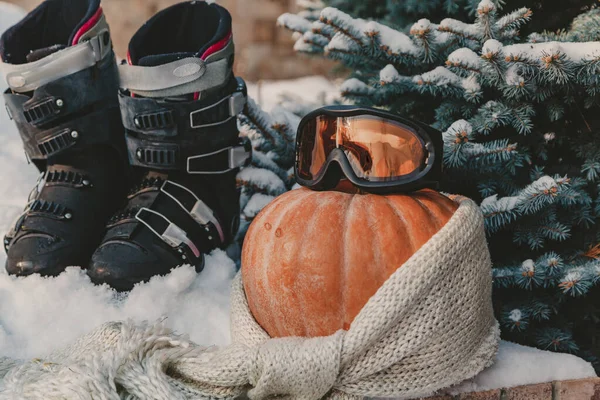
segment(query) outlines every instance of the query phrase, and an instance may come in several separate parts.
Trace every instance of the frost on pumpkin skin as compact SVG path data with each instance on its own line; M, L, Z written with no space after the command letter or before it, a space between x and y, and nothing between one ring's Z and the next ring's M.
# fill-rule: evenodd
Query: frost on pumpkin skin
M338 191L318 192L301 189L287 193L274 201L259 214L248 231L242 255L242 275L250 308L259 324L273 337L290 336L324 336L349 327L352 321L369 299L396 269L402 265L447 222L457 208L457 203L433 191L423 191L411 196L402 195L382 196L357 194L353 187L348 193Z

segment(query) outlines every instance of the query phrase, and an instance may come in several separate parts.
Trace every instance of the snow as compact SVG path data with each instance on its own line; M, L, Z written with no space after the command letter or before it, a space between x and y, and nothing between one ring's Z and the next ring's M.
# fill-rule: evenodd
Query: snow
M503 46L502 43L497 40L493 39L488 39L484 44L482 48L482 54L493 54L498 53L502 50Z
M320 19L325 22L330 20L336 26L344 26L350 28L354 30L359 29L366 21L359 19L354 19L349 15L335 8L331 7L327 7L322 10L320 15Z
M340 90L343 93L370 93L374 91L374 89L368 85L356 78L352 78L347 80L341 85Z
M471 93L476 93L480 91L481 90L481 86L478 81L477 76L474 74L467 78L462 80L462 86L465 90L466 92Z
M484 213L487 213L492 211L496 212L500 212L509 211L517 207L523 200L521 197L517 196L504 197L498 200L498 195L494 195L484 199L480 205Z
M567 354L559 354L523 346L511 342L501 341L496 362L491 368L485 370L476 377L448 391L452 395L464 392L483 391L556 381L587 378L596 376L593 367L588 363L577 357Z
M441 65L433 70L414 77L413 80L416 83L421 81L427 84L433 84L437 86L457 85L461 84L461 78Z
M452 132L453 134L459 132L466 132L468 136L472 133L473 129L471 124L467 121L463 119L455 121L448 129L447 132Z
M443 139L446 144L454 144L457 138L462 139L463 134L466 134L468 139L471 139L471 135L473 130L472 125L468 121L460 119L462 120L455 121L447 130L443 132Z
M532 15L531 11L528 8L524 7L505 15L499 19L497 21L495 25L498 29L502 30L506 29L509 25L513 27L520 26L524 22L529 19L530 15Z
M155 278L148 283L135 287L128 296L120 296L106 286L94 286L80 268L71 268L56 278L43 278L36 276L25 278L13 278L0 271L0 357L27 358L39 357L68 344L81 335L108 321L132 319L139 322L146 320L153 321L166 318L168 325L180 332L189 334L191 339L198 343L208 345L226 345L229 341L229 286L237 268L234 263L223 251L217 250L207 257L205 270L199 275L189 266L176 269L168 276Z
M496 10L496 6L492 0L483 0L478 4L477 11L480 12L485 12L487 13Z
M306 19L294 14L286 13L282 15L277 19L277 26L283 26L293 31L300 32L305 32L310 31L311 27L311 22Z
M369 45L372 37L376 37L380 46L385 47L385 49L395 55L405 54L416 55L420 54L420 49L412 40L409 36L405 34L380 23L373 21L367 21L360 19L354 19L349 15L331 7L327 7L321 11L321 20L332 21L335 26L340 26L345 31L359 41L364 45ZM346 52L357 46L357 43L346 34L340 31L336 33L327 46L325 51L342 51Z
M336 51L343 52L350 52L352 48L356 46L356 43L352 41L349 37L342 33L338 31L333 37L325 48L326 52Z
M352 18L351 16L345 13L334 7L327 7L321 10L321 18L330 21L337 21L350 22Z
M540 191L549 190L557 187L557 181L553 178L549 176L544 176L533 182L529 187L533 190Z
M518 309L513 309L509 314L509 319L512 321L517 322L522 320L523 316L522 311Z
M521 269L526 272L535 272L535 264L533 260L529 259L527 260L525 260L522 264Z
M380 45L387 47L394 55L403 54L419 55L420 49L416 46L410 37L403 33L377 22L371 21L366 24L362 30L364 34L371 35L376 34L379 40Z
M244 214L246 217L253 218L276 197L272 196L266 195L259 193L252 196L244 208Z
M277 105L283 101L285 96L293 95L295 101L306 103L332 103L335 99L339 97L339 85L321 76L310 76L297 79L281 81L272 81L266 80L258 82L248 82L248 94L260 105L262 109L269 112Z
M430 20L423 18L425 19L421 19L412 25L410 29L410 33L413 34L421 33L426 31L431 30L432 26Z
M558 184L556 180L549 176L543 176L526 187L521 192L518 196L509 196L498 199L498 195L495 195L485 198L480 205L484 214L487 214L493 212L504 212L512 210L531 198L531 197L550 189L556 188Z
M305 40L304 36L300 36L295 43L293 49L297 52L305 52L310 53L312 50L313 46Z
M311 27L311 31L315 33L320 33L329 35L333 35L334 32L332 27L324 23L319 20L317 20L312 23Z
M286 190L285 184L283 182L275 173L269 170L251 167L247 167L238 173L238 179L244 181L251 181L258 186L267 190L271 195L282 195Z
M518 70L519 72L519 66L517 65L511 65L506 71L505 76L505 80L508 85L519 86L524 83L524 79L523 77L519 75Z
M561 283L568 283L577 282L581 281L584 277L584 274L582 269L574 269L570 271L561 279Z
M463 66L470 69L479 70L481 65L481 61L480 56L476 54L473 50L466 48L462 48L454 51L448 57L448 61L453 64L458 64L459 66Z
M392 64L388 64L387 66L383 68L380 72L380 82L384 84L389 83L394 83L398 81L400 79L400 75L396 69Z
M440 22L438 29L445 32L451 32L457 34L462 35L470 39L477 38L479 37L479 32L478 27L474 24L469 24L450 18L446 18Z
M600 42L582 42L578 43L572 42L555 42L535 43L526 43L509 45L504 47L503 51L505 55L517 56L520 58L533 61L540 61L543 57L560 53L564 54L569 60L579 63L585 60L590 60L600 56Z

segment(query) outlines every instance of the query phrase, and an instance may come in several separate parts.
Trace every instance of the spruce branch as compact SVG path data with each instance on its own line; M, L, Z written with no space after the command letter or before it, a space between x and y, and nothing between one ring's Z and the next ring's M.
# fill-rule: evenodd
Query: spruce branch
M476 23L481 29L480 37L484 41L496 38L497 34L497 29L495 25L496 21L496 13L497 9L495 4L490 0L482 0L479 4L477 8L477 18Z
M530 9L526 8L521 8L510 13L505 15L496 21L496 29L500 37L506 40L513 39L517 36L518 32L516 30L525 24L530 20L533 13Z

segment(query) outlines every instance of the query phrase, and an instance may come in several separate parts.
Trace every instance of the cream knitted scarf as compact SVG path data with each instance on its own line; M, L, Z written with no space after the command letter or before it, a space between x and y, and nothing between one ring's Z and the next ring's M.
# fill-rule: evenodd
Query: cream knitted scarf
M470 200L459 198L460 206L448 223L408 261L391 276L360 312L349 329L327 337L271 339L256 322L249 311L240 275L235 278L232 289L232 345L221 349L200 347L159 324L108 323L62 350L52 354L43 360L23 361L0 359L0 399L196 399L200 398L229 399L246 393L252 399L265 399L276 396L301 400L316 400L322 398L392 397L406 399L423 397L472 377L493 363L499 339L499 330L493 314L491 299L491 265L480 209Z

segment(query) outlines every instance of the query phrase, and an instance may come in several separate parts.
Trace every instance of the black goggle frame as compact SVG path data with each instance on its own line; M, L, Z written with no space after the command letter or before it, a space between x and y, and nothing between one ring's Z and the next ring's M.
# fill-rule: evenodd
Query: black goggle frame
M336 187L340 180L345 178L362 191L378 194L403 193L411 192L426 188L438 189L442 174L443 150L443 141L441 132L421 122L411 119L403 118L393 114L373 108L352 106L327 106L313 111L304 117L299 124L296 140L296 156L294 169L297 182L302 186L319 191L330 190ZM338 148L332 150L320 172L310 180L302 178L299 172L299 166L300 156L299 151L305 132L306 125L320 116L327 116L333 118L362 116L374 116L403 124L412 129L416 136L420 138L427 154L421 168L409 174L385 181L369 181L356 175L344 151Z

